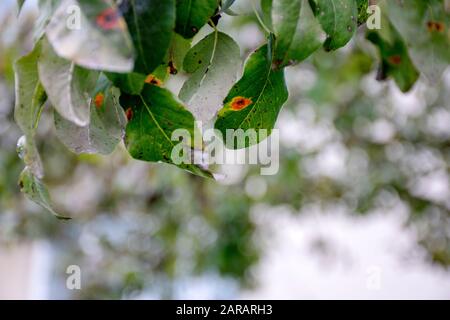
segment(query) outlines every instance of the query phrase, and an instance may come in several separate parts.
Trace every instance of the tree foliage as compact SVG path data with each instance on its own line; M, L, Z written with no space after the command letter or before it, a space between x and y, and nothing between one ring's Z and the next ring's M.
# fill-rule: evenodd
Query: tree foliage
M431 81L439 81L444 67L450 63L449 42L449 13L444 0L381 1L383 27L378 30L367 30L363 23L369 18L367 0L261 0L261 13L255 7L255 14L266 32L267 42L252 52L241 69L239 46L231 37L217 28L222 14L236 14L230 9L235 1L205 0L124 0L117 3L111 0L39 0L41 10L33 50L16 61L16 120L25 135L20 147L26 167L19 181L23 191L32 199L52 212L44 186L40 180L43 175L38 152L33 140L43 106L47 98L55 112L55 125L61 141L75 152L109 154L123 138L131 156L144 161L173 163L170 157L174 145L170 138L173 131L180 128L193 132L197 130L195 120L212 121L215 128L223 132L229 129L265 129L270 133L288 96L284 75L285 69L306 59L322 48L327 52L336 50L348 44L356 34L366 32L368 40L379 50L379 79L393 78L402 91L409 91L422 73ZM166 81L184 71L189 75L178 97L164 87ZM200 176L212 178L212 173L196 165L177 165L183 169ZM194 36L203 28L211 32L203 39L194 43ZM202 149L199 145L189 144L191 149ZM227 148L238 148L225 140ZM239 70L243 75L238 81Z

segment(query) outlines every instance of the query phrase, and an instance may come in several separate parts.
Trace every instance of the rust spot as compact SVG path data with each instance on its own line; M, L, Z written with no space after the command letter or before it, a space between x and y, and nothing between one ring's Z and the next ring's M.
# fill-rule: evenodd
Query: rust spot
M389 63L395 65L399 65L402 61L402 60L401 56L397 55L393 55L388 58Z
M96 22L99 27L105 30L123 29L123 22L117 9L115 8L107 8L98 15L96 19Z
M94 99L94 103L97 108L98 109L99 109L103 106L104 102L104 94L100 92L100 93L97 94Z
M445 28L445 27L444 23L440 22L435 22L435 30L438 32L443 32Z
M235 111L238 111L243 109L247 107L253 103L251 99L239 96L232 99L231 104L231 109Z
M170 74L175 75L179 72L178 71L174 64L172 60L170 61L169 61L168 65L168 69Z
M281 59L276 59L274 62L273 60L272 69L277 70L279 69L283 62Z
M133 117L133 111L131 107L129 107L125 112L126 117L128 121L131 121Z
M435 21L428 21L427 24L427 28L429 32L438 32L440 33L444 31L445 27L444 23Z
M149 74L145 80L145 84L146 83L160 87L162 85L162 81L152 74Z

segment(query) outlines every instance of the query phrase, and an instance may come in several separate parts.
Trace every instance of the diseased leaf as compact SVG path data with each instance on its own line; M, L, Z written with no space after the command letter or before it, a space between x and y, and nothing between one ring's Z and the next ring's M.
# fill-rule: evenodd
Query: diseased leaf
M425 75L427 79L433 82L438 82L450 61L450 40L449 36L450 16L445 9L444 1L440 0L432 0L428 1L416 0L401 1L395 0L383 2L382 10L386 13L391 22L398 31L405 41L410 52L411 58L418 69Z
M75 63L58 57L46 39L42 41L42 54L39 59L38 64L39 76L53 106L61 116L79 126L86 126L89 122L91 95L98 77L98 72L87 70L75 65Z
M147 75L153 72L163 62L171 42L173 30L175 26L175 0L123 0L120 5L120 9L128 25L137 54L134 71L140 73Z
M98 81L95 92L91 101L90 112L90 123L82 127L78 126L71 122L64 119L57 113L54 114L56 131L58 137L69 149L78 154L83 153L93 153L106 155L112 153L123 137L126 120L124 113L118 102L120 94L119 90L113 87L105 76L101 76Z
M318 21L317 21L307 0L273 0L272 9L272 22L276 38L276 45L274 63L277 67L285 66L296 61L301 61L307 58L314 52L321 47L325 39L325 35Z
M56 11L46 29L46 34L51 44L58 56L74 62L79 65L89 69L116 72L128 72L133 70L133 46L124 20L111 0L94 1L90 0L64 0Z
M126 131L125 143L130 154L135 159L153 162L162 162L173 164L172 155L173 148L179 143L171 140L172 134L176 129L183 129L188 131L192 139L189 147L194 148L194 133L196 130L195 120L191 113L179 102L175 98L170 91L153 85L145 84L143 91L140 95L122 95L120 98L120 104L125 109L129 120ZM212 178L212 174L193 164L180 164L179 167L197 175L205 177Z
M381 68L379 73L379 77L381 80L388 76L393 78L399 87L404 93L410 90L419 77L419 72L417 71L410 58L406 46L397 31L390 25L388 21L383 21L383 34L374 30L368 31L367 35L367 39L377 46L379 50L381 58ZM389 34L389 38L382 38L385 33Z
M213 32L207 36L196 45L188 52L184 61L184 70L193 75L184 84L180 92L180 98L187 104L189 109L198 120L205 121L211 120L222 106L222 102L237 79L237 74L241 64L239 47L233 39L224 33L218 32Z
M32 52L18 59L14 64L15 78L15 108L14 115L16 123L18 124L25 136L20 143L22 157L26 165L35 176L43 177L43 170L39 154L35 143L34 138L44 104L47 98L46 94L39 80L37 65L41 52L41 42L37 42Z
M114 85L124 92L130 94L138 95L142 90L146 81L150 82L152 78L157 81L161 81L160 86L166 80L169 74L176 75L182 68L183 59L190 48L190 42L173 32L172 36L173 36L170 47L162 64L159 65L153 73L146 75L135 72L123 74L121 73L106 73L107 77L112 81Z
M64 220L70 220L71 218L63 216L55 212L53 208L52 208L50 196L48 190L38 177L37 178L27 166L22 172L19 179L19 185L22 193L24 193L29 199L42 207L59 219Z
M243 77L233 87L224 101L224 106L219 113L215 124L215 128L221 131L222 135L226 137L226 130L231 129L236 130L241 129L245 131L249 129L254 129L258 132L261 129L265 129L269 135L273 128L279 113L288 96L283 70L273 70L272 67L273 58L266 44L251 55L247 61ZM226 141L226 147L234 149L241 148L244 146L236 146L233 141ZM247 141L245 146L246 148L256 142ZM258 134L257 144L261 140Z
M324 48L328 51L335 50L346 45L351 39L356 32L357 26L358 10L356 0L310 0L310 2L317 18L321 24L323 29L327 34L327 38L324 44Z
M176 0L176 32L184 37L184 38L189 39L195 36L198 32L208 21L212 17L216 11L218 7L218 0Z
M174 32L170 48L168 53L167 60L168 65L170 74L174 75L183 69L183 63L186 55L191 48L191 41L183 38L183 37L175 33Z

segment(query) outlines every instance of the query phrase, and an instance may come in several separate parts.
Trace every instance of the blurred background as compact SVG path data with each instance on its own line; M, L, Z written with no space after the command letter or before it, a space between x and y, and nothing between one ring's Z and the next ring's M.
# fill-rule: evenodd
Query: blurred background
M21 134L13 119L14 95L13 60L30 50L33 25L37 16L36 1L28 1L24 11L18 16L15 0L0 0L0 298L5 299L201 299L261 299L351 299L450 299L450 68L439 85L431 85L421 79L409 94L402 94L392 81L376 82L377 57L375 48L364 39L364 30L344 49L332 53L318 52L307 61L286 70L290 96L277 124L281 135L280 172L273 176L260 176L258 166L221 166L225 178L217 182L205 180L166 165L132 161L121 145L111 156L73 155L56 139L49 107L44 114L39 128L38 141L46 172L45 179L57 208L73 217L73 221L61 222L20 195L17 180L23 165L16 153L16 143ZM234 9L243 16L222 18L220 26L241 45L243 59L264 41L263 34L246 1L238 1ZM66 287L67 270L73 264L81 269L81 290L71 290ZM179 89L179 83L173 82L173 90Z

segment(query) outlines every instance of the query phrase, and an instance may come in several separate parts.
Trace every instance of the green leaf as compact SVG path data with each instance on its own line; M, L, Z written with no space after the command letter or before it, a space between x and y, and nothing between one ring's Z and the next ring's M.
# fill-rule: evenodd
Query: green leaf
M126 123L126 119L123 111L119 104L119 100L120 93L118 89L113 87L105 76L101 76L97 83L97 87L93 96L90 109L90 122L88 125L81 127L63 118L57 113L54 114L56 131L58 137L69 149L78 154L83 153L97 153L105 155L112 153L117 145L121 140L123 136Z
M49 43L45 38L42 43L42 53L38 62L39 77L48 95L49 100L61 116L79 126L86 126L89 122L91 94L95 87L98 76L98 72L87 70L77 66L74 62L58 57Z
M369 6L369 0L357 0L358 12L358 26L360 26L366 22L369 16L368 10Z
M214 127L219 130L226 137L226 129L243 130L253 129L258 130L265 129L269 135L274 126L279 113L288 96L284 75L284 70L272 70L272 57L266 44L251 55L247 61L243 77L233 87L224 101L224 107L219 113ZM233 149L242 148L242 146L236 146L233 141L226 141L226 146ZM245 147L252 145L252 141L246 141ZM257 142L263 140L258 137Z
M223 0L222 3L221 8L221 12L225 12L230 9L230 7L234 4L235 0Z
M173 33L172 41L163 63L150 75L155 77L163 82L167 79L169 73L173 75L177 74L182 68L183 60L191 45L189 41L174 33ZM137 72L134 72L125 74L117 73L105 73L111 82L123 92L134 95L138 95L142 90L148 76Z
M18 12L20 12L25 2L25 0L17 0L17 4Z
M128 33L125 22L116 7L111 0L98 1L86 0L65 0L57 9L46 29L46 34L51 44L58 56L74 62L79 65L89 69L116 72L127 72L132 71L134 62L133 60L134 53L131 39Z
M171 140L173 132L178 129L183 129L187 130L192 138L189 148L195 148L194 134L196 130L195 120L191 113L176 99L170 91L153 85L146 84L140 95L129 95L123 94L120 98L120 104L126 110L129 120L126 131L125 143L130 154L135 159L153 162L162 162L173 164L172 155L173 148L179 143ZM193 164L180 164L179 167L197 175L210 178L212 177L211 173Z
M189 39L196 35L200 29L204 26L217 10L218 4L218 0L177 0L176 7L176 32L184 37L184 38Z
M184 84L180 92L180 97L188 106L198 120L205 121L211 120L222 106L222 102L237 79L237 74L241 65L240 54L240 48L232 38L225 34L220 32L213 32L207 36L194 46L187 54L184 61L184 70L193 75Z
M170 46L167 58L167 63L171 70L170 71L171 74L176 74L183 69L183 63L187 53L191 48L191 41L184 38L176 33L174 33L173 36L171 46Z
M274 30L276 37L276 44L274 64L278 67L288 65L295 61L301 61L305 59L322 46L325 39L325 35L320 25L316 19L307 0L273 0L272 9L272 21Z
M52 214L59 219L64 220L70 220L71 218L63 216L55 212L53 208L52 208L50 196L48 191L44 184L41 182L39 178L34 175L28 167L22 171L19 180L19 185L22 193L24 193L29 199L42 207L47 210Z
M130 94L139 94L142 90L144 86L146 77L145 75L138 73L133 72L125 74L113 73L106 73L106 75L111 82L123 92Z
M125 0L120 4L120 9L128 25L136 51L137 56L134 71L140 73L147 75L151 73L163 62L171 42L173 30L175 26L175 0Z
M273 0L261 0L260 6L261 6L262 15L263 23L273 32L272 12Z
M36 42L43 37L46 28L52 16L56 10L59 6L61 2L60 0L38 0L38 4L39 14L34 27L33 38Z
M310 0L310 2L317 18L321 24L323 29L327 34L327 39L324 44L324 48L328 51L335 50L344 46L349 42L355 33L357 28L357 24L358 10L356 0Z
M172 33L172 38L170 46L168 51L163 61L160 65L150 76L153 76L161 82L161 86L165 82L170 75L174 75L178 74L179 70L182 70L183 62L185 56L191 47L191 41L186 39L175 33Z
M40 157L35 144L34 138L38 125L41 113L47 98L46 94L39 80L37 64L41 51L41 42L37 42L32 52L18 59L14 64L15 78L15 110L14 114L16 122L21 129L25 136L18 148L22 149L20 153L25 163L36 176L43 177L43 171Z
M417 71L410 58L406 46L397 31L390 25L388 21L384 20L383 23L383 33L375 31L368 31L367 35L367 39L377 46L379 50L381 58L381 67L379 77L384 78L387 76L392 77L403 92L406 92L410 90L419 77L419 72ZM389 37L383 37L388 31Z
M426 1L418 0L398 1L384 1L382 9L387 15L394 26L405 40L407 46L410 50L411 58L416 66L430 81L435 82L439 81L444 71L450 62L450 41L449 34L450 16L446 11L443 0L434 0Z

